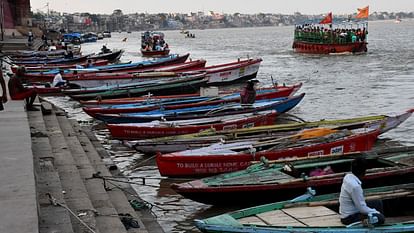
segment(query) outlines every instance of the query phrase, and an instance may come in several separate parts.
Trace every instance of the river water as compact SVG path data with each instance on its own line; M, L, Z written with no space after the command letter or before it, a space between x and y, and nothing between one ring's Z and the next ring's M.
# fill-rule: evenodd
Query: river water
M271 76L279 83L293 84L303 82L302 92L306 93L305 98L291 113L305 120L334 119L376 114L397 114L414 107L414 20L404 20L398 24L391 21L383 21L369 22L368 53L359 55L306 55L293 53L291 48L293 35L293 26L287 27L242 28L232 29L198 30L190 31L196 35L195 39L186 38L178 31L165 31L165 38L173 53L191 53L192 59L206 59L208 65L234 61L238 58L251 57L259 57L263 59L258 76L261 86L271 86ZM98 136L112 155L114 159L127 175L149 178L145 185L133 185L144 200L155 205L152 209L166 232L197 232L192 223L193 219L207 217L221 213L227 210L194 202L183 198L168 188L172 182L179 182L183 180L173 180L160 177L153 159L126 149L117 141L111 140L106 130L95 130ZM133 61L142 60L139 50L140 44L140 32L128 33L113 33L112 37L95 43L82 45L83 54L96 52L105 44L112 49L125 49L122 61ZM381 136L408 145L413 145L414 118L410 118L399 127ZM69 115L81 121L91 121L77 105L65 98L48 98L53 102L67 110ZM122 38L127 38L127 42L122 42Z

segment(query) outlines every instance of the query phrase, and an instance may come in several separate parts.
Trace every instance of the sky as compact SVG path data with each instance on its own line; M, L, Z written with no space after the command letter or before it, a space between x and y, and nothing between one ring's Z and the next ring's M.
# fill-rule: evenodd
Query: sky
M31 0L32 11L40 10L46 12L47 10L46 4L49 3L49 8L54 11L71 13L78 12L101 13L110 14L115 9L120 9L125 13L147 12L150 13L185 13L201 11L205 12L212 11L222 13L244 13L248 14L257 13L273 13L292 14L299 11L303 14L323 14L331 11L335 14L346 14L355 13L357 9L369 5L370 7L370 12L378 11L399 12L414 12L414 0L145 0L49 0Z

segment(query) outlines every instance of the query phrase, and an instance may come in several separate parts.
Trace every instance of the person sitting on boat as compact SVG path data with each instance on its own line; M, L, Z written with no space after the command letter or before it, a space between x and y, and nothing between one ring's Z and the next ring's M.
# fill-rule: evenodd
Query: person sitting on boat
M255 83L259 82L256 80L249 80L246 85L243 89L240 94L241 102L241 104L253 104L255 101L256 96Z
M63 69L60 69L58 73L55 76L53 80L52 86L55 87L60 87L65 85L66 83L62 76L63 72L64 73Z
M109 49L104 45L103 45L101 49L101 52L104 53L110 53L113 52Z
M74 56L73 52L71 51L73 50L65 50L65 55L64 55L66 59L72 59Z
M14 74L9 80L8 85L9 93L12 100L21 100L25 99L26 103L26 110L29 111L37 111L40 109L34 108L33 104L36 98L37 94L35 90L24 87L21 81L21 79Z
M87 61L86 68L90 68L93 67L93 64L91 59L88 59Z
M361 178L365 176L366 171L367 167L367 161L363 158L357 158L352 162L351 167L351 173L349 173L344 177L339 198L339 212L341 216L341 221L343 224L348 225L357 222L363 221L368 218L368 214L377 218L377 222L370 224L378 225L383 224L385 220L385 216L379 212L382 211L382 202L378 201L372 201L367 204L364 197L363 192ZM374 207L374 205L377 209L368 207Z

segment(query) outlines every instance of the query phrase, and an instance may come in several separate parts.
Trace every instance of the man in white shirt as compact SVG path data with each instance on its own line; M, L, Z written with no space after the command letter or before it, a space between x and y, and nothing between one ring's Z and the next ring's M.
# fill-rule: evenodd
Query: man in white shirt
M367 218L368 214L373 214L371 215L378 217L378 222L374 225L379 225L384 223L385 219L384 215L380 213L377 209L368 207L363 194L361 178L365 175L367 164L366 160L362 158L356 158L352 163L351 168L351 172L344 177L341 189L339 200L340 205L339 208L339 212L341 215L341 222L346 225L356 222L362 221ZM382 212L382 201L376 202L370 202L369 205L372 206L376 206Z
M65 81L62 77L63 71L61 68L58 73L55 76L53 80L52 86L55 87L57 87L64 86L66 82Z

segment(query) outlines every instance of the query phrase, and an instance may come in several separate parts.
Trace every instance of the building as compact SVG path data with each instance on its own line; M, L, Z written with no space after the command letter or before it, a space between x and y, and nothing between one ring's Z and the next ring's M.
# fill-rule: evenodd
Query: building
M2 19L0 19L3 23L3 27L6 29L13 29L17 26L31 26L30 5L30 0L0 0L0 5L2 14L1 15Z

